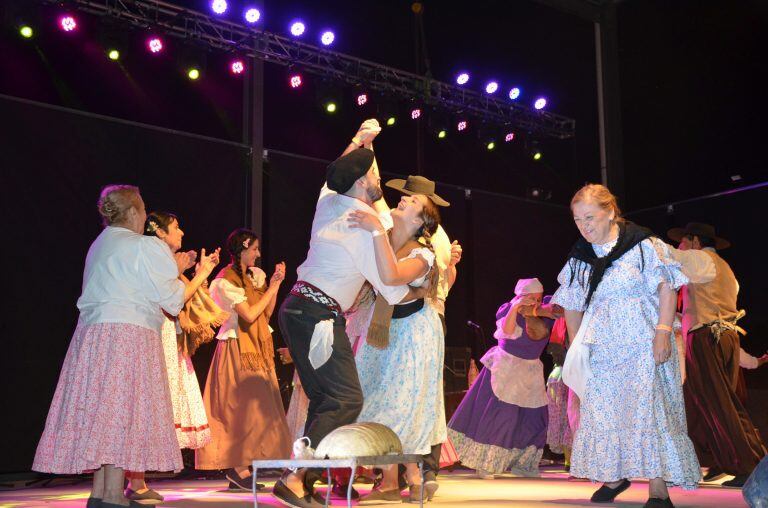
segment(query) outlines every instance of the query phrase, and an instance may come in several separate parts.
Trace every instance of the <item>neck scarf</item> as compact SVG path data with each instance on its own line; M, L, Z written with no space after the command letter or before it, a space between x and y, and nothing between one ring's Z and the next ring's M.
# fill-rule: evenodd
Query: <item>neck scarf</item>
M206 287L200 287L195 293L185 304L178 316L178 320L182 333L176 336L180 351L191 357L200 346L213 340L215 333L214 329L222 325L228 319L229 314L221 309L210 296ZM189 280L183 275L179 278L188 285Z

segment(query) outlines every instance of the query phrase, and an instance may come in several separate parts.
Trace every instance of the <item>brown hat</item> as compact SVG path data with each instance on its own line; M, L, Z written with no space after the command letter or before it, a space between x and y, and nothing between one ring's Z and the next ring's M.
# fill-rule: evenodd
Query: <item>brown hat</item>
M409 195L424 195L430 199L436 206L447 207L451 205L435 193L435 182L421 176L417 176L409 175L406 180L400 179L392 179L385 183L387 187L398 190L402 193Z
M686 225L685 228L672 228L667 232L667 236L675 242L680 242L683 237L690 235L708 238L715 243L714 248L718 250L728 248L731 244L729 241L716 236L714 226L708 224L692 222Z
M351 188L355 181L366 174L372 166L374 159L374 152L366 148L358 148L340 157L331 163L327 169L326 180L329 189L342 194L347 192Z

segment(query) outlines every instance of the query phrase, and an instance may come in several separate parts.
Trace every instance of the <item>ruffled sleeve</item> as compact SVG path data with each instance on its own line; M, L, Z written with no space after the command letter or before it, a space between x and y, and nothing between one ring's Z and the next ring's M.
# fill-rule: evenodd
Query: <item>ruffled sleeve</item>
M237 287L227 280L223 278L217 278L210 284L210 291L211 295L219 306L225 310L231 310L240 303L247 301L244 289Z
M418 256L421 256L428 264L430 268L434 265L435 259L435 254L431 250L426 247L414 248L410 253L405 259L414 259Z
M143 285L148 296L148 300L158 305L171 316L177 316L184 304L185 285L179 278L179 270L176 262L168 246L159 237L141 237L140 250L140 261L144 268L143 279Z
M266 274L261 268L257 267L249 267L249 275L253 284L255 288L259 289L263 288L266 284Z
M669 246L658 238L650 238L641 242L640 246L642 254L642 269L643 277L647 290L651 293L656 294L661 283L665 282L672 288L676 290L682 286L688 284L689 280L683 273L681 264L673 258L669 250Z
M516 322L513 332L510 334L505 333L503 327L504 323L506 319L506 315L496 321L496 329L493 336L496 340L502 340L504 339L511 340L519 338L522 334L523 330Z
M570 258L559 274L557 279L560 286L552 297L550 302L562 306L565 310L579 311L584 311L584 303L586 296L587 288L581 285L578 274L572 274L572 263ZM590 272L589 266L584 273L585 284ZM584 262L578 261L577 260L577 268Z

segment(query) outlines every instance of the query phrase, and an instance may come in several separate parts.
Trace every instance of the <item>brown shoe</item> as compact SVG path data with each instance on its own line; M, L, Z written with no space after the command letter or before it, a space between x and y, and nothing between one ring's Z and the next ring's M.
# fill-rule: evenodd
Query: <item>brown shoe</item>
M374 489L367 495L361 497L358 504L363 505L377 504L398 503L402 502L400 491L398 489L382 490Z
M408 502L413 503L419 503L427 501L427 490L421 485L411 485L409 488L409 495Z

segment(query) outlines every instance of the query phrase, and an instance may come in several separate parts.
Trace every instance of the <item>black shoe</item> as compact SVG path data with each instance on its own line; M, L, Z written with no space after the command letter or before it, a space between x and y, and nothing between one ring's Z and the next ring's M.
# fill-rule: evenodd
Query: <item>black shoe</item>
M655 498L649 498L647 502L645 503L643 508L675 508L669 497L665 499Z
M285 485L282 480L278 480L275 484L272 493L274 498L281 503L287 506L295 508L317 508L322 507L325 505L310 494L300 498Z
M98 498L90 497L89 497L86 504L86 508L100 508L102 504L102 500Z
M332 486L331 493L331 499L347 499L347 496L349 484L341 484L334 482ZM354 487L351 490L351 500L357 500L361 497Z
M722 471L717 468L713 467L708 470L707 474L703 477L702 481L707 482L714 481L720 478L726 474Z
M726 481L721 484L723 487L738 488L742 488L748 478L748 475L737 475L731 480Z
M616 488L611 488L604 485L600 487L597 491L595 491L591 498L591 502L598 503L609 503L616 499L614 498L631 486L631 482L625 478Z
M127 499L137 501L151 501L161 502L165 499L163 496L153 489L149 488L145 491L140 493L129 488L127 488L124 494Z
M226 471L225 476L229 483L228 490L232 492L253 492L253 475L243 478L236 472L234 468L231 468ZM265 485L260 483L256 483L256 490L258 491L264 489Z

